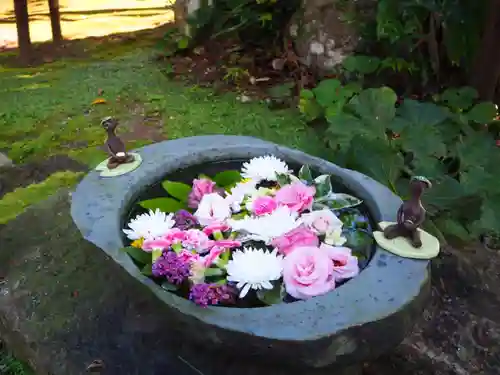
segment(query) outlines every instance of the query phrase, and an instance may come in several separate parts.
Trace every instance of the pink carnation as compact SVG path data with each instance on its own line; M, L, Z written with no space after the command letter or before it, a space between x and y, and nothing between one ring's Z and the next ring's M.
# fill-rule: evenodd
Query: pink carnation
M214 193L215 189L216 183L208 179L202 179L194 179L193 182L192 189L188 197L188 206L191 208L196 209L198 206L203 196L207 194Z
M224 248L232 248L239 247L242 245L240 241L233 240L229 239L225 239L221 240L217 240L213 242L213 246L223 247Z
M258 197L254 200L253 201L251 205L251 210L256 216L260 216L271 213L272 212L276 209L278 205L274 198L269 196L260 196L262 197Z
M206 268L210 267L219 256L225 251L226 251L226 248L217 246L214 246L207 255L202 258L203 266Z
M276 192L275 198L278 205L284 206L288 206L291 210L296 212L300 212L311 209L316 191L315 187L311 186L308 186L301 182L299 181L284 186Z
M212 235L213 233L218 231L222 232L230 230L231 228L228 224L219 222L213 222L207 226L202 229L204 233L208 236Z
M294 248L299 247L310 246L317 247L319 244L319 240L315 233L314 233L309 229L303 226L300 226L281 236L274 239L271 244L278 249L281 254L288 255Z
M185 232L177 228L172 228L163 236L157 239L149 240L145 240L142 246L142 249L149 252L155 250L162 250L168 248L174 244L182 242L186 236Z
M183 251L182 249L178 255L178 258L182 260L185 263L190 264L194 262L199 261L200 258L199 254L194 253L190 251L183 249Z
M212 244L207 235L203 232L197 229L190 229L185 232L185 236L182 242L182 245L189 250L194 250L201 253L207 251Z

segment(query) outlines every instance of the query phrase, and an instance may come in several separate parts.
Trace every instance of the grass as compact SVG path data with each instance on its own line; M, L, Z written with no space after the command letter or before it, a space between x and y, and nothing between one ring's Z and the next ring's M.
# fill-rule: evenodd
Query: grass
M234 94L216 95L210 90L194 86L187 87L168 80L143 50L135 53L107 61L77 62L65 61L46 65L40 68L23 70L4 68L0 70L0 149L8 150L9 156L18 162L60 153L67 154L92 165L105 156L98 148L103 144L104 134L98 123L103 116L114 115L124 122L137 118L137 111L141 112L141 120L153 118L160 127L159 131L168 139L204 134L238 134L251 135L305 150L317 154L323 151L318 147L319 141L314 132L291 111L272 112L260 103L239 103ZM132 139L129 148L151 142L151 139ZM107 104L90 105L98 96L100 90ZM129 112L131 107L140 108L134 113Z
M0 375L31 375L32 373L28 367L23 363L19 361L11 355L4 351L0 351Z

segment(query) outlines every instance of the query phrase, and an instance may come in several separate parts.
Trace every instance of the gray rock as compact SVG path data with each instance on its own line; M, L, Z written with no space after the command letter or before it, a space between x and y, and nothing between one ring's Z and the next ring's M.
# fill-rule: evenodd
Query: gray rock
M8 156L1 152L0 153L0 167L9 167L13 165L13 163L11 159L7 157Z
M128 256L119 249L124 246L121 234L123 217L137 194L169 173L185 167L210 161L247 158L265 154L273 154L292 163L307 164L322 173L333 174L343 185L365 201L376 221L394 221L396 212L401 201L387 189L370 178L301 152L249 137L229 136L202 136L157 143L138 150L144 161L140 168L129 174L114 178L104 179L92 171L80 184L73 195L71 211L73 219L84 237L102 250L119 264L141 285L152 291L167 308L164 317L165 324L172 324L178 331L178 339L227 352L230 347L234 355L256 356L277 363L286 363L292 366L318 368L333 364L337 366L355 364L375 357L391 349L403 340L420 314L429 294L429 279L428 262L396 257L378 247L371 261L359 276L326 295L305 301L256 309L235 309L220 307L200 308L189 301L167 292L141 274Z

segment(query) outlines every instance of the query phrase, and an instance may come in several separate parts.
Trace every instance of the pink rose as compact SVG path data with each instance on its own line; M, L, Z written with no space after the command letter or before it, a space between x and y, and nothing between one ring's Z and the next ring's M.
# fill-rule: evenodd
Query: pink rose
M274 198L269 196L261 196L259 197L258 197L254 200L253 201L251 205L251 211L257 216L261 216L272 212L276 209L278 205Z
M188 197L188 207L195 209L198 207L199 203L204 195L207 194L213 193L215 190L216 183L208 179L202 179L194 179L193 182L192 189Z
M222 232L230 230L231 228L228 224L219 222L215 222L211 223L202 229L204 233L208 236L212 235L214 232L218 232L218 231Z
M352 255L351 249L346 247L336 247L325 244L320 245L320 250L325 251L328 255L333 263L333 268L334 276L337 281L341 281L347 279L357 276L359 273L359 268L358 261L357 257Z
M303 226L299 226L283 235L272 240L271 244L278 249L281 254L288 255L296 247L304 247L310 246L317 247L319 244L319 239L312 231L307 228Z
M297 299L308 299L312 297L324 294L334 289L335 287L334 266L327 252L317 247L298 247L284 258L283 271L283 280L287 293Z
M214 246L207 255L202 258L203 264L206 268L210 267L221 254L225 251L226 251L226 248L217 246Z
M330 233L334 231L342 228L343 223L331 210L327 209L321 209L323 210L314 211L302 215L302 219L305 224L313 231L318 234L322 235Z
M207 235L203 232L197 229L190 229L185 232L185 237L182 242L182 244L186 249L190 250L194 250L201 253L207 251L212 244Z
M275 198L278 205L287 206L293 211L297 212L301 212L305 210L310 210L312 207L314 196L316 192L315 187L306 185L300 181L297 181L284 186L276 192Z
M194 262L199 261L200 258L199 254L194 253L190 251L183 249L183 251L182 249L178 255L178 258L182 260L185 263L190 264Z
M240 241L233 240L229 239L225 239L221 240L217 240L213 242L213 246L223 247L224 248L232 248L239 247L242 245Z

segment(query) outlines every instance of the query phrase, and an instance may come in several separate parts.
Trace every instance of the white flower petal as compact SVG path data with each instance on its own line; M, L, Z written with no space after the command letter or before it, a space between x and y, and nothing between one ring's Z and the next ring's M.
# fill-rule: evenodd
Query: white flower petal
M243 164L241 172L243 178L248 178L258 182L263 181L261 180L276 181L277 179L277 174L288 174L292 172L286 163L272 155L268 155L254 158Z
M263 289L273 289L272 281L277 280L281 277L283 269L283 256L278 255L276 251L271 252L266 250L245 247L241 250L234 252L231 259L226 266L227 276L228 281L237 282L236 286L240 291L240 299L247 295L250 289L256 290Z
M142 214L137 216L128 223L128 229L123 229L124 232L130 240L145 239L154 239L166 234L175 224L172 213L166 214L158 209L154 211L152 209L147 213Z

